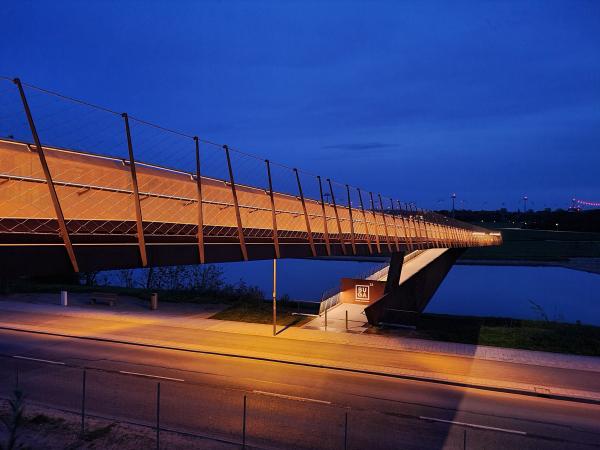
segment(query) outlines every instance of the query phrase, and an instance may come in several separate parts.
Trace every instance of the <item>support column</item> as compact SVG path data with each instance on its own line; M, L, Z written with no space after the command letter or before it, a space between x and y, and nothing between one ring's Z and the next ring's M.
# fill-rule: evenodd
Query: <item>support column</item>
M129 156L130 170L134 195L136 218L136 223L141 263L143 267L147 267L147 255L143 227L143 223L138 184L131 135L129 122L127 113L122 113L122 117L124 118Z
M365 211L361 192L359 188L357 188L358 193L359 197L360 205L365 226L367 241L369 253L372 254L373 252L371 242L371 236L369 231L368 222L367 220Z
M397 227L395 210L393 202L394 201L390 198L389 198L391 206L392 216L393 225L394 231L395 243L396 247L396 251L400 251L399 240Z
M328 230L327 218L324 200L322 185L322 181L320 176L317 176L319 187L321 205L323 218L324 236L326 247L327 255L331 257L331 249Z
M375 207L372 192L369 192L371 205L371 210L374 222L375 222L375 233L377 252L381 254L381 247L380 243L378 226L377 219L375 213Z
M398 288L399 284L405 255L404 252L393 252L390 260L390 264L388 270L388 274L384 291L386 294L390 293L394 291Z
M385 229L386 239L388 250L391 254L392 250L391 244L386 219L381 194L378 194L378 197L381 210L381 214L383 219L384 229Z
M277 259L281 257L280 254L280 250L278 238L278 233L276 215L276 211L273 190L271 173L269 160L265 160L267 171L270 201L272 214L273 240L275 255Z
M410 230L410 222L407 230L406 221L402 212L402 208L401 203L398 199L397 204L400 212L400 216L405 237L406 240L408 244L408 247L411 252L414 251L414 246Z
M243 230L240 212L232 168L229 151L228 145L223 145L223 149L225 150L228 169L232 194L234 205L237 224L238 234L240 246L243 258L246 261L248 261L248 257L245 239L243 234Z
M16 78L12 81L17 85L21 99L36 148L49 191L59 226L59 231L73 269L75 273L79 273L79 268L65 220L56 190L53 181L37 131L26 97L20 78Z
M346 255L346 251L345 242L343 236L342 230L336 203L335 198L334 192L332 186L331 180L327 179L329 186L335 216L337 224L338 231L338 235L343 254Z
M199 254L199 262L204 265L205 261L204 237L203 224L203 213L202 190L200 163L199 140L198 136L194 136L195 147L196 167L196 181L197 191L198 213L198 227L197 234Z
M349 185L347 183L346 186L347 189L348 207L350 221L351 239L351 244L354 256L355 254L356 256L356 247L355 238L354 227L352 209L350 191Z
M294 170L298 186L300 199L301 201L305 219L308 237L308 239L313 257L317 256L316 250L310 225L310 222L301 185L298 171L295 167Z

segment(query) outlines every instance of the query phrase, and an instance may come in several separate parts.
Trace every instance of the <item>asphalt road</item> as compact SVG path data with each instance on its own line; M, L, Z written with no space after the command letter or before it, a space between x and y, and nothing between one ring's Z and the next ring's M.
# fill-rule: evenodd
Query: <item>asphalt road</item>
M180 430L237 442L241 441L244 395L247 401L246 428L247 442L252 446L273 448L345 448L357 449L374 448L463 448L466 439L466 448L592 448L600 442L600 406L450 386L378 376L246 359L40 335L18 332L0 331L0 353L11 357L0 358L0 387L2 396L6 396L17 379L31 401L74 411L81 409L83 366L87 367L86 374L86 410L90 413L150 425L155 424L157 382L161 384L161 427ZM41 359L60 364L16 358L12 356ZM441 422L440 420L465 423L469 425ZM280 345L290 344L282 339Z

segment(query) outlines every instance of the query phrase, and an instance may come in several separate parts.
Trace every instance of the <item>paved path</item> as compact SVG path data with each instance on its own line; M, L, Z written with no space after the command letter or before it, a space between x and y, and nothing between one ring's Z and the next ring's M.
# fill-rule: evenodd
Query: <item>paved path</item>
M27 314L40 313L44 315L74 317L136 323L162 325L246 335L272 336L272 325L208 319L211 316L225 305L200 305L185 303L159 303L159 311L150 311L146 302L133 298L121 298L117 307L92 306L87 303L88 294L71 294L70 298L76 301L80 306L59 307L59 294L18 294L0 297L0 312L19 312ZM292 327L280 331L280 336L288 339L350 345L404 351L458 356L493 361L500 361L542 366L600 372L600 358L594 357L504 348L409 338L397 336L348 333L343 332L331 333L317 330ZM6 322L3 318L4 314L0 314L0 321Z
M543 353L478 347L401 338L347 333L331 333L293 328L287 329L275 338L270 336L271 328L267 325L220 321L194 316L186 305L184 313L164 315L157 312L143 311L121 315L117 309L101 311L99 306L94 309L19 302L0 300L0 326L9 328L112 341L238 356L337 369L379 374L527 393L541 393L550 395L600 401L600 359Z

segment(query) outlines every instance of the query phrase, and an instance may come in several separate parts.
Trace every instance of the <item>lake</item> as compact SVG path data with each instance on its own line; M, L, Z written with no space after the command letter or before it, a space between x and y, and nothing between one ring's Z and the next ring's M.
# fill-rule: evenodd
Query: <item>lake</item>
M500 266L462 266L458 265L453 267L427 307L425 312L485 316L501 316L526 319L541 319L542 311L552 320L556 320L574 323L578 320L585 324L600 325L600 275L558 267ZM534 306L532 302L538 305L541 309Z
M426 312L486 316L501 316L528 319L541 319L542 311L551 319L575 323L577 319L586 324L600 325L600 275L556 267L504 266L468 266L456 265L452 269L427 307ZM320 300L323 290L338 285L340 277L351 277L369 270L374 264L370 263L305 260L279 260L278 265L278 294L288 293L293 299ZM222 264L228 281L234 282L242 278L249 284L257 284L268 296L271 291L272 261L258 261L258 262ZM532 302L542 308L536 310Z

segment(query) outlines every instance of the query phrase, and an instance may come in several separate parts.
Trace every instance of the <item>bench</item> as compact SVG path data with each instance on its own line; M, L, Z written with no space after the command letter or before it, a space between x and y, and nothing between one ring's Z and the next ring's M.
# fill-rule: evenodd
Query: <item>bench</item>
M118 294L114 293L102 292L92 292L90 303L93 304L100 304L98 303L106 304L110 306L114 306L117 300Z

